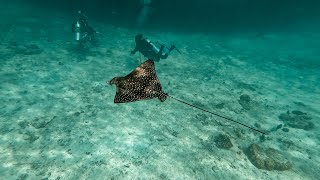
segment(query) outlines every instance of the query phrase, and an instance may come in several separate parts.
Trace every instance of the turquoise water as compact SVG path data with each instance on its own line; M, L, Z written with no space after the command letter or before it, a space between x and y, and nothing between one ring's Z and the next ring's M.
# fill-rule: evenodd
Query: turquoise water
M0 179L197 179L319 179L319 140L320 94L319 4L315 1L230 1L85 1L33 1L16 0L8 2L0 1L0 53L1 57L0 76ZM107 84L112 78L125 76L148 59L138 52L134 55L129 53L135 46L135 37L139 32L149 39L175 45L181 53L173 50L167 58L155 63L155 69L163 91L173 97L201 109L197 109L170 98L161 103L157 98L121 104L113 103L117 87ZM94 43L86 42L80 45L74 38L71 27L79 8L87 15L89 24L98 32ZM241 125L203 111L203 109L221 115L265 133L265 135Z

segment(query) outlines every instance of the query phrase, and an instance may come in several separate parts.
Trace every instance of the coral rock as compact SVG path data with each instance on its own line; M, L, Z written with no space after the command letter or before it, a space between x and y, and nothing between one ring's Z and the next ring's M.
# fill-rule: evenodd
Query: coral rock
M271 170L275 170L282 171L291 169L292 166L290 162L285 159L283 155L280 154L280 152L272 148L263 148L258 145L254 143L252 144L251 144L247 150L246 154L249 159L253 165L260 169L265 169L271 171Z
M220 134L216 137L215 137L214 141L217 147L223 149L231 149L229 148L233 147L233 145L230 139L227 135L221 134Z
M240 96L239 104L245 109L248 110L250 110L251 99L249 95L245 94L244 94Z

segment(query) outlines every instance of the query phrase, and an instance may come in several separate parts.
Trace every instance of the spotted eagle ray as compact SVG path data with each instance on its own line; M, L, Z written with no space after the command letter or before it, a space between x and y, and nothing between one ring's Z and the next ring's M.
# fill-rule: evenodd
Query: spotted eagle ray
M259 130L227 117L196 106L171 96L166 93L162 92L162 87L158 78L156 74L155 68L153 60L149 59L141 64L129 74L123 77L115 77L109 81L110 85L116 84L116 92L114 100L114 103L125 103L156 98L158 98L163 103L168 97L189 106L200 110L219 117L233 122L263 134L266 133Z

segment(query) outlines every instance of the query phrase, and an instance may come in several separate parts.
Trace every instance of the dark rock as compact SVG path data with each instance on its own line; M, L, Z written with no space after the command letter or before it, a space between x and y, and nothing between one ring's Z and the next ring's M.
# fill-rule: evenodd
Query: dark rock
M279 119L282 121L290 121L292 117L291 118L290 114L286 113L283 113L279 115Z
M25 129L28 125L29 127L29 122L27 121L21 121L17 124L23 129Z
M244 94L240 96L240 101L249 102L251 101L251 99L249 95L245 94Z
M289 129L287 128L283 128L282 131L287 132L289 132Z
M255 123L254 126L258 128L261 128L261 125L259 123Z
M39 139L39 136L36 136L33 132L29 132L29 131L25 133L26 137L23 139L30 141L28 142L32 143L38 139Z
M235 131L234 132L236 136L240 138L244 136L245 135L245 131L242 129L237 128L233 130Z
M171 133L174 137L177 137L179 133L178 132L173 130Z
M71 139L67 138L68 139L60 139L57 141L58 145L65 147L65 146L69 146L71 143Z
M112 56L113 55L113 51L109 49L107 50L106 51L106 55L108 56Z
M201 138L201 143L205 149L210 150L208 151L212 152L216 151L216 148L229 149L234 146L233 145L230 139L227 135L219 134L218 136L212 135L209 136L208 140L202 140Z
M30 123L33 127L37 129L44 128L45 128L45 126L49 123L47 122L46 121L42 119L40 120L36 118L33 122Z
M239 104L245 109L248 110L250 110L251 104L251 99L249 95L245 94L244 94L240 96Z
M308 120L310 120L313 118L311 117L305 113L303 113L299 111L293 111L292 114L288 113L283 113L279 115L279 119L284 122L287 126L294 128L308 130L310 130L314 128L314 124L313 123Z
M220 135L216 136L214 140L215 144L218 148L225 149L231 149L229 148L233 147L233 145L230 139L227 135L222 134L218 134Z
M161 180L162 179L169 179L166 174L162 173L160 175Z
M27 179L29 175L25 173L26 174L22 174L16 179L19 180L26 180Z
M281 124L276 127L277 130L282 128L283 125Z
M294 102L295 104L303 107L307 107L306 106L304 103L300 102Z
M261 142L264 142L266 139L265 135L262 135L259 137Z
M214 106L219 109L223 109L225 104L226 103L220 103Z
M205 121L200 121L203 126L205 126L209 125L209 121L207 120L203 120Z
M300 129L308 130L307 131L312 129L314 128L314 124L311 122L295 122L291 123L288 123L288 127L289 126L293 128Z
M282 126L284 125L280 124L279 125L274 127L269 130L269 132L274 132L282 128Z
M299 115L306 115L307 113L302 112L298 110L294 110L293 112L292 110L292 114Z
M246 152L246 155L253 165L260 169L265 169L270 171L275 170L282 171L291 169L292 166L290 162L286 160L284 156L278 151L272 148L263 148L258 145L254 143L249 146L249 147Z

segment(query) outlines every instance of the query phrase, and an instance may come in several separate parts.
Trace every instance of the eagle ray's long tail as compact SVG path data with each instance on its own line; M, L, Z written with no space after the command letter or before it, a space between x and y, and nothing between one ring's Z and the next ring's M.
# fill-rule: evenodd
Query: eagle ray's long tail
M170 98L187 105L191 107L195 108L208 113L219 117L233 122L241 125L255 131L260 133L262 134L266 134L266 133L260 130L254 128L250 126L237 121L227 117L210 111L196 106L181 100L171 96L167 94L166 95L167 97L171 97Z

